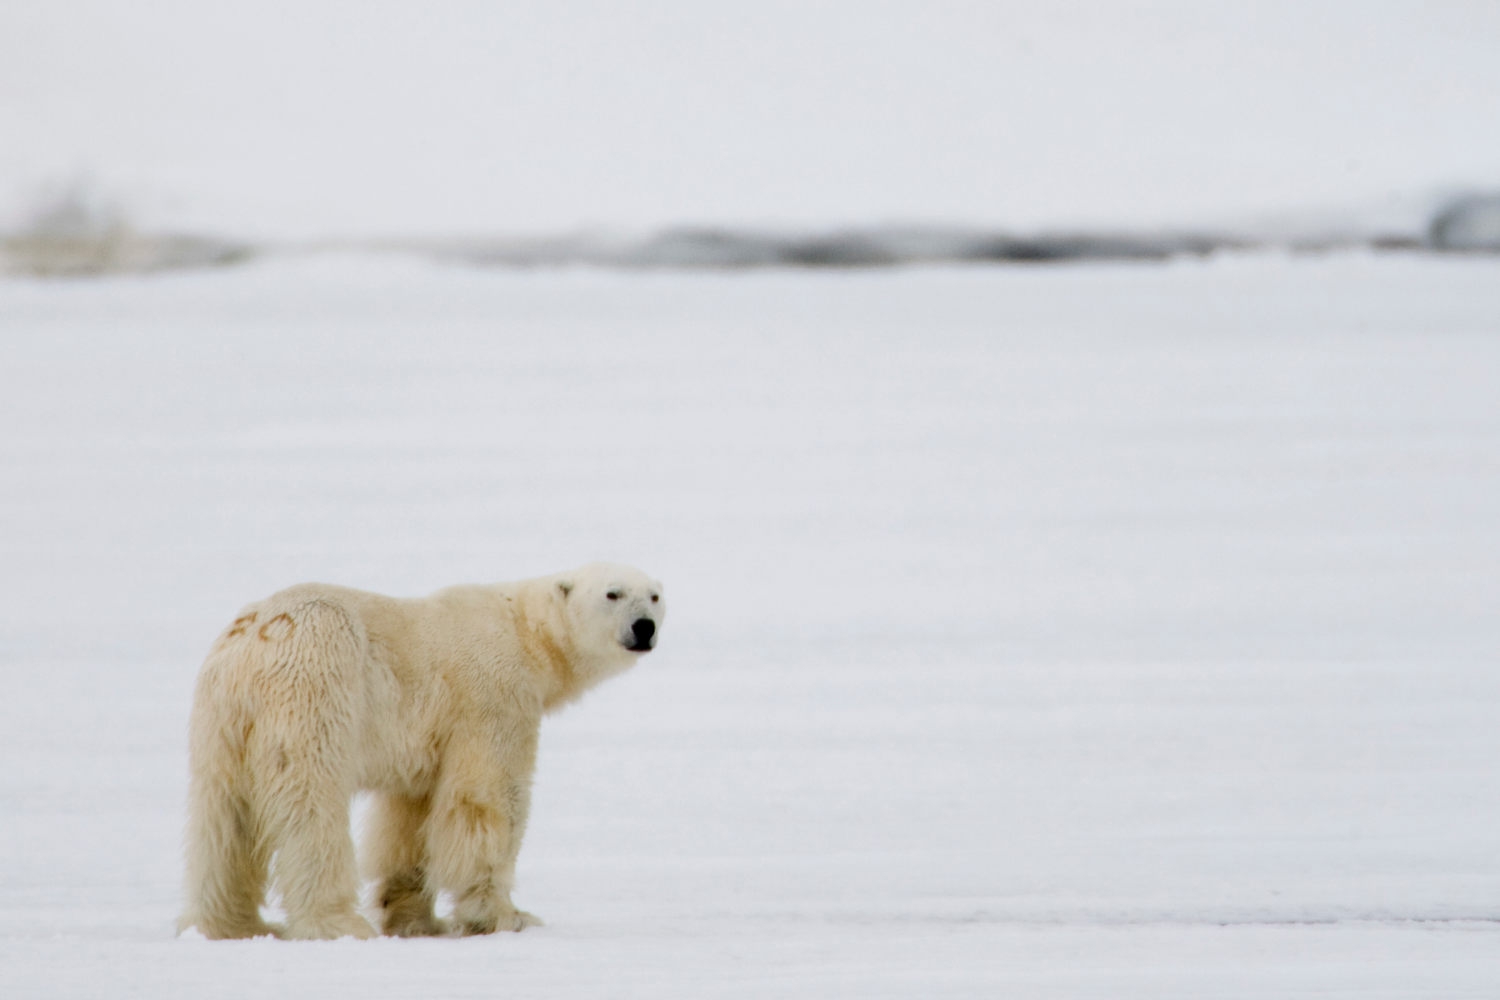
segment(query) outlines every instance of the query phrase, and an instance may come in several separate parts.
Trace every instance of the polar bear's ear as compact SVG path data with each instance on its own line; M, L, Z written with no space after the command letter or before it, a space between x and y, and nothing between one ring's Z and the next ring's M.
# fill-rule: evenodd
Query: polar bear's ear
M569 596L574 587L574 583L570 580L560 580L557 585L558 589L565 599Z

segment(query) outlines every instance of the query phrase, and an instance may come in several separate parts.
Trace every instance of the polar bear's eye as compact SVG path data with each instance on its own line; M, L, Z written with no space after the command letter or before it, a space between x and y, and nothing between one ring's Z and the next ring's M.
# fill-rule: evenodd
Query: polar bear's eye
M619 599L621 595L619 591L611 591L607 592L606 596L608 600L615 601Z
M659 602L659 595L655 594L652 594L650 599L653 604Z

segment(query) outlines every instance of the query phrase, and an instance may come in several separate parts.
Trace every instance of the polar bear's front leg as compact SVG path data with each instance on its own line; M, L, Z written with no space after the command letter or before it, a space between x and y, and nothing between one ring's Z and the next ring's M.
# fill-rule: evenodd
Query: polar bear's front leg
M427 878L427 847L424 828L428 818L427 798L413 798L390 793L377 793L366 823L366 864L368 873L376 879L375 897L381 913L380 927L383 934L403 937L434 936L446 933L447 926L434 915L435 894Z
M536 730L532 728L497 743L472 743L461 748L450 747L434 798L429 823L429 851L433 874L439 884L454 891L453 931L462 934L483 934L501 930L517 931L542 923L537 917L516 909L511 901L516 862L529 811L531 778L535 760Z

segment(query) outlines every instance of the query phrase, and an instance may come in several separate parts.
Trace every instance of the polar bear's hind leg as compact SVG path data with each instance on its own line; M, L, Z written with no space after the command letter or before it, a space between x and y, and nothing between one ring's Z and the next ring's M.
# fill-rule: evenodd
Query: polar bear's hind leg
M261 914L270 856L252 818L249 806L231 783L223 779L226 761L240 755L229 739L215 739L210 746L195 745L187 838L187 906L178 926L179 932L193 926L210 939L248 938L276 934L279 930L266 923Z
M367 669L364 637L344 608L324 598L302 602L272 619L282 623L279 630L256 632L266 658L259 674L262 702L259 723L247 747L246 766L252 777L251 803L275 857L274 878L287 914L286 936L294 938L372 937L376 932L357 911L359 881L350 829L350 802L356 790L360 713Z
M375 931L356 911L359 885L349 827L349 804L354 791L358 730L366 680L365 641L362 628L333 600L285 592L237 619L219 640L205 665L193 708L187 896L182 926L196 925L209 938L247 937L276 932L259 915L270 867L288 915L284 936L302 938L371 937Z

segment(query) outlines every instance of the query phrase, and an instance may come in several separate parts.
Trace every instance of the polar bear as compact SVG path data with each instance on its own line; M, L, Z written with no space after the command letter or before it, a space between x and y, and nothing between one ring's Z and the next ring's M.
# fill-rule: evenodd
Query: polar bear
M506 584L455 586L424 598L400 599L322 583L295 586L245 608L213 645L198 679L190 724L189 821L186 842L186 907L180 923L216 940L273 934L290 938L371 937L378 932L357 910L360 883L350 831L350 799L358 789L374 792L364 859L376 886L380 932L393 935L478 934L522 928L540 922L511 903L515 865L527 817L541 718L632 663L656 645L666 608L660 584L635 568L600 563L556 575ZM260 913L269 880L277 886L287 917L284 927L267 924ZM439 920L433 909L440 890L454 895L451 920Z

